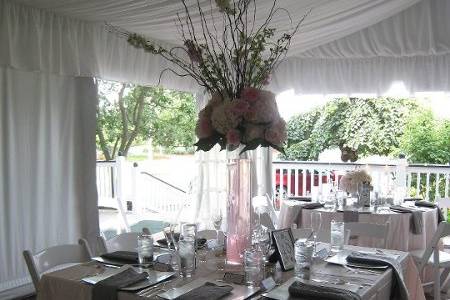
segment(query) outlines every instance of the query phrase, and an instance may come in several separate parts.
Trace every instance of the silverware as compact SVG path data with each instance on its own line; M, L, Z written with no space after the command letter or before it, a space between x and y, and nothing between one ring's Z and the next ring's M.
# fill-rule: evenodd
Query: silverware
M141 290L135 294L139 295L137 296L142 296L151 291L166 283L167 282L163 282L156 284Z

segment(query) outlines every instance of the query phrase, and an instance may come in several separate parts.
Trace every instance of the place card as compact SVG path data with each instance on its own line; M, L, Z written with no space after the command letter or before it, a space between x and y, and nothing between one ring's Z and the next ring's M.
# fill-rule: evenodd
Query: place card
M263 289L267 291L273 289L276 285L276 283L273 277L268 277L261 282L261 287L262 285Z

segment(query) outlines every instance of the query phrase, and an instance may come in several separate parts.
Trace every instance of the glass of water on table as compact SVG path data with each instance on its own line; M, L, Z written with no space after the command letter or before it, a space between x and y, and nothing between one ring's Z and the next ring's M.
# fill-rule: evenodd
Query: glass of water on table
M343 250L345 241L344 235L345 237L345 231L344 222L340 222L333 220L331 222L331 235L330 240L331 248L331 252L336 253L342 250Z
M195 268L196 238L197 228L197 224L183 224L181 231L180 238L178 245L178 252L180 263L180 272L183 277L191 277L194 272Z

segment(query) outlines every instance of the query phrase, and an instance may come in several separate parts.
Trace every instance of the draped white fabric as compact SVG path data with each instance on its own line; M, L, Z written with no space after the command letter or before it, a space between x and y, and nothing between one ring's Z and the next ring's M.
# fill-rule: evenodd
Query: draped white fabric
M294 88L297 93L309 94L346 93L369 93L382 94L388 90L393 82L398 81L402 82L411 93L425 91L450 91L450 17L450 0L423 0L412 7L396 15L377 24L348 36L304 52L296 57L291 57L281 64L274 76L272 90L281 91Z
M7 0L0 0L0 12L2 16L0 31L0 64L20 69L37 70L66 75L83 76L94 76L108 79L146 84L157 84L160 72L169 65L160 58L144 53L129 46L124 38L114 33L108 32L101 23L105 21L128 30L143 33L154 39L171 43L180 42L174 21L175 13L182 8L178 0L129 2L121 0L73 1L65 0L61 1L51 0L15 1L45 9L37 9L15 4ZM280 6L288 9L297 18L310 8L314 8L293 40L290 55L299 55L309 49L354 33L391 16L415 4L419 0L310 0L306 1L287 0L279 2ZM166 87L192 91L198 89L194 82L166 73L162 82ZM257 6L261 13L257 18L260 22L268 8L270 1L260 1ZM283 27L285 16L277 13L273 23ZM210 1L202 1L207 12L210 6ZM385 30L379 33L390 36ZM406 39L405 44L411 43Z
M169 67L168 63L158 56L154 56L134 48L127 43L126 38L115 33L111 33L104 25L81 21L61 16L41 10L14 4L6 0L0 0L0 65L22 70L47 72L67 76L82 76L99 77L103 79L149 85L157 85L161 71ZM197 85L194 81L187 78L180 78L167 71L162 78L161 84L168 88L189 91L197 91Z
M49 75L41 73L21 71L0 67L0 179L0 287L0 298L5 299L5 291L22 284L29 282L28 273L21 252L26 249L36 252L53 245L69 243L76 243L79 237L87 237L92 241L98 234L98 220L97 199L95 180L95 126L96 90L92 78L80 78Z
M279 0L277 6L288 10L294 22L312 8L311 13L305 21L300 31L292 41L290 54L295 55L308 49L337 39L372 25L405 9L420 0L283 0ZM48 10L78 19L99 22L106 22L133 32L141 33L155 39L173 44L180 44L180 35L175 23L177 12L182 12L184 8L179 0L126 1L122 0L106 0L84 1L62 0L15 0L18 2ZM257 6L256 25L264 22L273 2L257 0ZM291 25L284 12L279 11L273 18L273 22L280 30L289 29ZM187 4L193 13L191 17L198 33L201 29L200 18L196 8L197 0L187 0ZM207 18L218 11L217 7L208 0L201 0L200 2ZM217 18L218 23L222 18ZM220 28L220 23L216 26Z

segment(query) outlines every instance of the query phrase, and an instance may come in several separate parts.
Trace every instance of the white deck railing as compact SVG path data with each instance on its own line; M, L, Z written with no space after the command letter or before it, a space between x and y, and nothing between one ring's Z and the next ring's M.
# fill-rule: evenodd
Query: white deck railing
M326 193L332 183L336 183L345 172L359 168L365 168L372 177L372 184L377 191L385 191L395 185L395 181L398 175L399 167L396 165L345 163L336 163L293 161L274 161L273 166L272 183L276 193L284 193L288 196L303 196L309 193ZM421 165L415 164L405 166L406 178L404 184L410 196L415 196L430 200L441 198L449 198L450 172L450 165Z
M118 157L117 161L105 162L97 162L96 173L99 206L112 207L121 210L132 210L139 213L144 211L154 213L176 213L186 206L186 192L164 180L151 174L146 171L141 169L137 163L126 161L124 157Z

